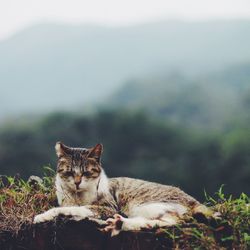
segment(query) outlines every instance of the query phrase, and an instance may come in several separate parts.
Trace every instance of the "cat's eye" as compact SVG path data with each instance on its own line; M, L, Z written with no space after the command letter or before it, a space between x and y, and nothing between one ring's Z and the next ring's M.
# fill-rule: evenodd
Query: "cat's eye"
M87 177L91 176L91 172L87 171L84 171L83 174L83 176Z
M72 171L68 171L63 173L65 174L63 175L68 176L73 176L73 172Z

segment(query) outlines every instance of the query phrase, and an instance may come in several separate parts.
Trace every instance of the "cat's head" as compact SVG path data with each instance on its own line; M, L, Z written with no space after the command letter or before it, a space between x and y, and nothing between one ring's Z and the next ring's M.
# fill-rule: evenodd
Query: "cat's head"
M57 142L55 147L57 156L58 156L57 173L61 178L64 183L73 191L79 191L84 190L91 181L98 179L102 171L101 165L100 161L103 148L102 144L98 144L92 148L75 148L69 147L60 142Z

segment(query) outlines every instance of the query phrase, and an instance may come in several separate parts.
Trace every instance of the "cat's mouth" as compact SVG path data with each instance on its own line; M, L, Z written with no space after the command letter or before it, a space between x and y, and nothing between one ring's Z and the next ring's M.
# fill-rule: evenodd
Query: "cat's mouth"
M75 192L78 193L83 192L83 189L82 189L78 187L76 187Z

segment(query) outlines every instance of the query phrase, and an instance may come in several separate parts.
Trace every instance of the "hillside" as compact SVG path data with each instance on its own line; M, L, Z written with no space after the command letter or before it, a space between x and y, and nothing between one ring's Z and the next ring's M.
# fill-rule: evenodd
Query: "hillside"
M99 103L112 92L120 87L125 80L135 76L142 76L153 73L168 73L176 70L190 74L194 74L211 71L218 68L223 68L233 63L250 61L250 21L236 21L189 22L173 21L154 23L128 27L100 27L92 25L81 25L77 26L51 23L37 25L26 29L5 41L0 41L0 79L1 89L0 93L1 107L0 117L25 112L44 112L48 110L60 108L65 109L79 108L86 109L86 104Z
M194 76L189 76L178 73L174 73L169 75L153 75L150 77L132 79L125 84L111 96L107 101L107 108L116 109L138 110L143 109L155 117L176 123L185 127L205 129L217 129L222 130L234 122L238 120L246 121L249 117L250 99L250 63L232 65L222 70Z

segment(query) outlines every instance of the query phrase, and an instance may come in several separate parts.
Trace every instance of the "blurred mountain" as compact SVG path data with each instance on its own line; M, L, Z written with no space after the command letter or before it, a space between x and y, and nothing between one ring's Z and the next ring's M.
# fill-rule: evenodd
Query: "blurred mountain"
M47 23L28 28L8 39L0 42L0 102L1 108L0 117L25 112L45 112L52 109L71 109L75 107L85 108L87 104L99 103L113 91L119 88L125 80L135 76L156 73L169 73L176 70L189 75L204 73L233 64L250 60L250 21L234 21L187 22L173 21L146 24L129 27L100 27L92 25L81 25L75 26L71 25ZM196 91L201 91L198 86ZM160 112L170 112L165 110Z
M229 125L239 121L246 123L250 116L250 63L231 66L220 71L202 75L191 76L187 77L179 73L168 75L156 76L134 79L129 81L109 98L108 104L108 108L136 110L143 109L156 117L163 118L186 127L216 129L227 128Z

